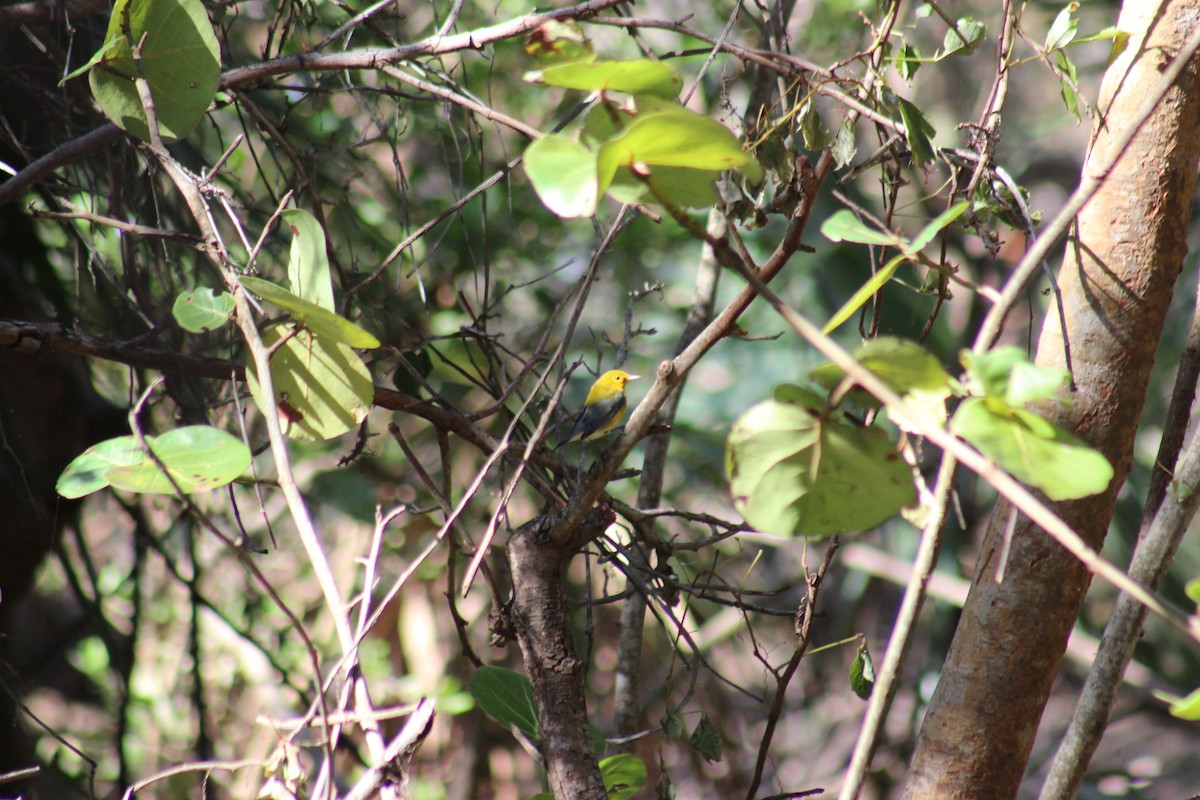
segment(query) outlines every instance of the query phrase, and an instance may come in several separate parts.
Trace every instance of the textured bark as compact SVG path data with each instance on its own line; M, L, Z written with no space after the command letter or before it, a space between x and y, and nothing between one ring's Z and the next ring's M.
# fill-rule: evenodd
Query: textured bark
M1134 140L1096 196L1078 216L1077 239L1068 243L1060 277L1076 385L1071 405L1041 408L1050 419L1081 436L1110 459L1116 474L1106 492L1080 501L1057 504L1054 509L1097 550L1102 544L1120 486L1130 468L1134 438L1168 304L1186 252L1186 232L1200 147L1200 110L1194 61ZM1052 682L1090 581L1090 574L1052 539L1022 516L1017 517L1003 584L995 580L1012 508L1002 501L993 512L971 591L940 681L923 724L905 793L906 798L1004 798L1016 795ZM1132 35L1127 52L1106 72L1099 104L1102 116L1084 172L1110 155L1111 143L1200 20L1200 2L1126 3L1118 26ZM1047 316L1036 356L1039 364L1064 368L1064 343L1055 313Z
M557 541L551 535L560 521L555 515L541 516L522 526L510 539L507 548L513 584L512 624L532 686L540 727L540 746L551 788L557 800L604 800L607 796L591 740L584 691L584 665L575 652L569 620L564 573L566 565L582 544L600 534L614 520L611 510L594 508L564 544Z

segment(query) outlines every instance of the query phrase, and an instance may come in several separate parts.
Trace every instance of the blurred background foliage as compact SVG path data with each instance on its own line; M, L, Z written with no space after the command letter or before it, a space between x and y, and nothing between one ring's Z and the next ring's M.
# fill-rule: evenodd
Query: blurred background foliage
M605 205L598 220L559 221L543 208L514 162L526 145L521 136L379 71L295 72L218 94L217 107L173 153L191 170L206 170L233 148L215 179L253 243L287 191L325 225L342 311L388 345L368 356L376 385L442 401L468 413L488 408L548 332L553 348L566 330L555 310L573 290L616 209ZM5 586L6 686L30 712L20 718L34 752L15 750L6 768L43 764L45 797L106 795L174 764L203 759L265 763L311 696L312 664L293 627L238 560L250 557L323 653L334 635L319 592L276 493L239 487L200 501L232 531L239 520L269 554L244 556L211 539L169 498L98 494L76 508L55 504L53 550L24 601ZM4 316L57 319L97 336L212 357L242 359L234 331L187 336L169 322L175 294L222 279L187 241L121 235L103 223L30 217L26 209L91 212L176 231L193 231L182 202L126 141L67 167L2 213L4 262L29 302ZM732 797L746 785L773 687L761 664L787 660L805 563L815 567L824 546L748 533L713 544L707 526L664 518L659 534L677 546L673 565L681 581L728 589L754 612L694 597L676 609L710 667L691 676L672 651L677 637L670 621L651 620L642 676L647 728L680 702L688 730L704 712L726 741L725 757L715 764L657 734L641 741L637 751L685 797ZM463 571L462 553L443 547L421 566L364 647L362 668L380 708L438 697L439 720L415 762L410 791L421 800L528 797L538 791L538 767L506 731L472 708L463 642L484 662L520 667L519 654L488 646L489 592L480 584L456 603L461 639L447 604ZM414 416L375 409L365 425L361 454L343 466L355 438L292 446L298 475L341 585L358 587L377 508L409 508L387 531L377 568L389 581L405 570L442 522L437 503L414 472L418 463L458 500L485 457ZM671 356L691 300L700 246L676 225L637 218L617 237L601 265L563 365L584 362L569 381L563 408L579 406L593 373L617 366L617 346L628 334L626 370L646 375ZM729 519L734 516L722 475L724 439L734 418L780 383L798 381L821 360L759 302L740 320L749 337L721 342L690 376L673 430L663 505ZM1087 797L1121 784L1127 797L1182 796L1197 770L1181 766L1200 740L1149 697L1149 688L1191 689L1200 670L1196 652L1152 619L1113 734L1100 751ZM107 15L84 14L23 29L2 23L13 70L0 80L7 164L18 165L103 122L80 81L52 86L101 43ZM1020 42L995 159L1028 191L1031 208L1052 215L1077 181L1090 127L1065 108L1056 78L1030 43ZM868 791L872 797L893 797L950 636L992 491L964 474L935 586ZM856 648L843 645L805 658L773 748L768 784L795 792L832 783L844 768L863 707L845 677ZM813 646L861 635L877 655L884 650L916 543L915 529L898 519L858 538L834 564L821 598ZM399 70L548 132L575 112L583 95L520 82L530 63L517 37L492 46L400 65ZM923 65L910 84L888 69L889 88L918 105L935 127L938 146L965 147L994 80L998 5L967 1L949 13L986 22L987 38L974 53ZM314 48L361 7L282 0L209 4L227 68ZM843 205L824 188L805 239L816 251L795 257L775 288L813 321L824 322L873 271L866 248L825 241L817 232L822 219ZM620 573L594 553L571 568L581 650L588 654L593 721L604 733L609 723ZM1125 488L1104 555L1126 564L1197 282L1191 257L1146 406L1137 464ZM473 30L531 11L526 2L400 2L323 49L385 47L430 37L456 9L455 31ZM799 0L790 29L790 51L816 64L838 65L866 47L880 10L862 0ZM897 191L895 225L911 233L939 212L947 171L937 163L922 169L866 170L837 188L860 207L883 215L882 196ZM151 430L202 418L237 431L234 385L172 372L164 396L143 417ZM709 46L671 31L586 25L605 59L654 54L670 60L692 88ZM979 286L998 286L1023 252L1023 234L996 226L997 248L961 232L944 240L944 257ZM688 105L739 130L749 84L741 61L719 54ZM915 272L902 273L878 298L878 334L918 338L935 305ZM958 285L931 327L925 344L952 369L982 315L981 298ZM177 775L149 790L155 797L251 797L262 782L261 768ZM152 377L151 371L89 359L88 407L119 409L108 430ZM717 36L733 5L647 0L635 12ZM946 25L916 4L904 4L896 34L928 55L940 48ZM1047 307L1044 278L1007 322L1005 341L1028 347ZM1069 665L1030 769L1048 756L1087 661ZM1072 47L1081 97L1093 103L1110 43ZM477 541L509 472L500 468L468 507L462 525ZM1200 544L1186 539L1163 591L1183 605L1182 583L1200 573ZM1020 7L1020 33L1039 44L1062 5L1037 1ZM1101 631L1115 592L1097 582L1078 628L1094 638ZM283 276L289 237L275 231L257 262L266 278ZM1078 10L1081 33L1115 24L1117 4L1093 1ZM762 11L747 3L729 35L733 42L757 44ZM500 413L478 420L494 436L503 432L531 384L526 380ZM518 491L507 513L513 527L539 513L539 497ZM781 225L743 232L756 256L770 251ZM839 341L852 348L866 332L870 316L839 329ZM826 127L835 131L844 109L824 97L816 101ZM880 146L876 130L858 125L859 160ZM385 432L393 419L417 456L412 463ZM349 775L365 756L359 742L338 752ZM632 503L636 477L613 483L610 494ZM717 308L739 291L740 281L722 275ZM1139 794L1138 782L1158 770L1157 794ZM1154 754L1129 747L1153 729ZM8 434L26 422L18 415L2 419ZM430 226L396 254L397 243Z

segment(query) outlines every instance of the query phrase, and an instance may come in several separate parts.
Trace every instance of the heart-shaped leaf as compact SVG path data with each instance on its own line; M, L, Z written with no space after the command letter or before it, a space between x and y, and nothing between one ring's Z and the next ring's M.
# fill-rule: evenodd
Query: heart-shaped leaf
M118 0L113 10L105 41L89 72L89 83L96 100L110 120L137 138L149 141L149 129L144 109L134 82L137 70L129 37L141 45L142 70L149 85L161 136L168 143L180 140L194 128L212 103L220 78L220 49L203 4L198 0Z

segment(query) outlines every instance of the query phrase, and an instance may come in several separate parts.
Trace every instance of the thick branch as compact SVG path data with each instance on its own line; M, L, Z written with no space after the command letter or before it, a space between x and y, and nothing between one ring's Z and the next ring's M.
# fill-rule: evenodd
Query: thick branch
M1160 4L1127 4L1118 27L1134 33L1128 49L1107 73L1101 95L1102 123L1085 168L1085 176L1120 157L1099 191L1078 218L1078 239L1069 245L1060 278L1077 388L1070 406L1044 409L1046 417L1083 438L1112 461L1116 476L1105 493L1055 507L1061 516L1095 550L1102 544L1119 488L1131 464L1133 441L1168 304L1186 252L1186 233L1200 144L1193 133L1200 124L1200 95L1196 90L1196 63L1190 52L1180 61L1178 55L1195 26L1194 2L1169 2ZM1021 514L1002 502L993 513L971 592L915 752L905 797L972 797L984 790L995 799L1015 796L1066 641L1091 579L1087 568ZM1126 151L1121 146L1122 135L1161 79L1166 58L1187 67ZM1038 364L1060 368L1064 365L1064 335L1054 314L1045 323L1038 349ZM1004 583L995 581L1001 553L1009 552ZM1007 530L1013 531L1011 548L1003 546Z
M568 613L564 571L580 543L600 535L615 518L610 509L593 508L567 542L557 543L550 535L559 522L556 516L540 516L522 526L510 539L507 546L514 593L510 616L532 685L540 726L540 745L554 797L576 800L604 800L607 795L592 748L583 685L583 662L576 657Z
M244 366L238 362L185 355L174 351L142 345L137 341L117 341L100 338L71 329L61 323L26 321L0 318L0 347L12 348L23 354L34 355L45 347L121 363L131 366L153 369L168 373L182 373L190 376L218 379L228 379L232 376L240 380L244 375Z

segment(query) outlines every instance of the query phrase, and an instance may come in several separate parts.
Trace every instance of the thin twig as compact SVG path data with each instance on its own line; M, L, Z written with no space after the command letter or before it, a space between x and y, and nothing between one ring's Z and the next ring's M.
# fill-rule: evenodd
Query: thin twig
M753 775L746 793L746 800L753 800L761 784L770 747L777 726L782 715L787 690L809 644L815 606L823 579L840 545L839 539L835 536L830 541L816 573L807 576L807 587L806 602L796 613L796 640L793 652L786 666L776 679L776 688L759 748Z

